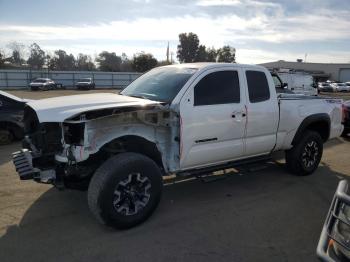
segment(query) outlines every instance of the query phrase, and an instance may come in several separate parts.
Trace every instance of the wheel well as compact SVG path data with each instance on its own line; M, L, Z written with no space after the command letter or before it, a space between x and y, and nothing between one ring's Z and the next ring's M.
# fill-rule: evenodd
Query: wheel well
M328 140L330 133L330 120L328 116L329 115L320 114L320 116L316 115L311 116L305 119L304 120L299 127L294 138L292 142L292 146L293 145L298 141L299 141L303 134L306 130L310 130L318 133L321 137L324 143Z
M142 154L152 159L159 167L163 168L162 158L160 153L155 143L152 142L142 137L130 135L131 136L124 136L113 140L104 145L100 150L112 154L116 154L124 152L133 152Z
M0 124L0 129L5 129L10 131L14 136L14 137L18 139L22 137L23 135L23 131L21 127L16 124L12 122L5 121L1 121Z
M310 130L318 133L321 137L322 138L323 142L326 142L328 140L330 131L328 122L324 121L318 121L310 124L306 127L306 130Z

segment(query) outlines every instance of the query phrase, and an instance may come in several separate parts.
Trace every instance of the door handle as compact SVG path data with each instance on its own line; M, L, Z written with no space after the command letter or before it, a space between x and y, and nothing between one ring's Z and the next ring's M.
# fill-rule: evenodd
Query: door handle
M239 114L241 114L242 117L246 117L246 113L243 111L236 111L238 112L233 112L231 116L233 118L237 118L235 117Z

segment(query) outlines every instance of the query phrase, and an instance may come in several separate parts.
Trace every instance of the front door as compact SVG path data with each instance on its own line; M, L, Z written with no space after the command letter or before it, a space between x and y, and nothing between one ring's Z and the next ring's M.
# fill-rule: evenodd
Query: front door
M208 166L237 159L243 155L244 151L244 142L246 119L245 94L245 90L241 88L242 72L238 69L232 69L224 68L221 70L209 70L203 73L189 88L183 97L180 104L181 124L181 150L180 163L181 169L185 169Z

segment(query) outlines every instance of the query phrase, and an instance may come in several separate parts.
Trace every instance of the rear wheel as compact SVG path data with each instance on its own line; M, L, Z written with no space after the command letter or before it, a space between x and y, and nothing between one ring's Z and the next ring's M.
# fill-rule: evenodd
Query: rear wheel
M323 142L321 136L316 132L307 130L303 137L296 142L292 149L286 151L286 165L290 172L296 175L303 176L312 174L317 168L319 164L322 157L323 149Z
M9 130L5 129L0 129L0 145L4 145L9 144L14 141L14 135Z
M160 170L154 161L143 155L135 153L123 153L112 157L105 162L95 173L92 178L88 190L88 202L90 210L100 222L118 228L129 228L141 223L147 219L153 212L156 208L160 200L162 188L162 178Z
M346 137L348 137L348 135L350 132L350 128L344 128L344 130L341 136Z

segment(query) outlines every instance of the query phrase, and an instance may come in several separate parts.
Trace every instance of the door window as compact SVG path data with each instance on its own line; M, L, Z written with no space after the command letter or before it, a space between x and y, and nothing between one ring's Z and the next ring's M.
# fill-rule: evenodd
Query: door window
M247 82L248 84L249 99L251 103L255 103L264 101L269 100L270 96L269 86L267 80L265 73L260 71L246 71Z
M210 105L217 104L240 103L240 89L238 73L237 71L220 71L218 72L214 72L207 75L200 80L194 88L194 106Z

